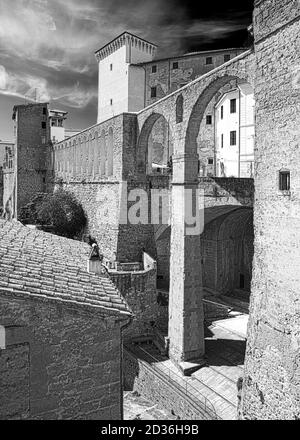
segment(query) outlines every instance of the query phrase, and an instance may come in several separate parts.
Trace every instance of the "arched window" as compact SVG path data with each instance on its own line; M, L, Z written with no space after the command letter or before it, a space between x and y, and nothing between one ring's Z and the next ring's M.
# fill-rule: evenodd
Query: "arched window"
M87 154L87 161L88 167L87 175L90 177L92 177L94 157L94 141L91 133L89 136L89 140Z
M107 176L112 176L113 174L113 130L110 126L108 134L107 158L107 168L106 172Z
M183 119L183 97L181 93L177 98L176 101L176 123L181 123Z
M74 138L72 144L73 145L72 150L72 177L74 177L76 173L76 141Z
M80 175L81 169L81 137L78 137L76 141L76 176L78 177Z
M95 132L94 135L94 139L93 158L93 178L95 178L99 172L99 145L98 132Z
M101 134L100 141L100 175L102 178L105 174L106 168L106 145L105 134L104 129Z

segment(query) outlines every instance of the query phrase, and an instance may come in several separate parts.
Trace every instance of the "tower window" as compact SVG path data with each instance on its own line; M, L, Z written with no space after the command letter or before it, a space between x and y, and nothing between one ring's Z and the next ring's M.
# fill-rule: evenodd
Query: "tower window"
M157 96L157 88L155 87L151 87L151 98L153 98Z
M208 158L208 163L209 165L213 165L214 161L214 159L212 158Z
M236 113L236 99L231 99L230 102L230 113Z
M152 73L156 73L157 71L157 66L155 65L153 65L151 71Z
M245 287L245 278L244 274L240 274L239 287L242 289L246 288Z
M224 62L228 62L230 59L230 54L225 54L224 57Z
M236 144L236 131L230 131L230 144L231 146L235 146Z
M173 62L172 67L174 70L178 69L178 62Z
M114 70L113 69L113 64L110 64L110 71Z
M46 122L43 121L41 124L42 125L42 129L46 129Z
M206 57L206 65L210 65L214 62L212 62L212 57Z
M224 113L224 108L222 104L221 109L221 113L220 111L221 115L221 119L223 119Z
M43 107L43 115L46 115L46 107Z
M279 189L282 191L289 191L290 189L290 171L280 171L279 174Z
M206 123L207 125L211 125L212 123L212 115L206 115Z

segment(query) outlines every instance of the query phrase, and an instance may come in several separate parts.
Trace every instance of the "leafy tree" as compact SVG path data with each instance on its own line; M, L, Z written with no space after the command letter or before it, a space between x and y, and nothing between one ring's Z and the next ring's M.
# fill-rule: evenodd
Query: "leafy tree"
M26 223L32 223L50 227L53 233L70 238L76 237L84 228L87 221L85 213L81 205L72 194L62 189L60 189L52 194L39 194L27 205L21 210L20 220Z

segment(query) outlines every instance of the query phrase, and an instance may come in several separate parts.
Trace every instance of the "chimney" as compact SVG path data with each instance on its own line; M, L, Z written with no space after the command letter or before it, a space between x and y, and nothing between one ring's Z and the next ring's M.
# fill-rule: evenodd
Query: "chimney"
M92 249L89 256L87 263L87 270L89 273L102 274L105 272L104 268L102 264L103 259L103 255L100 254L98 246L95 242L92 245Z

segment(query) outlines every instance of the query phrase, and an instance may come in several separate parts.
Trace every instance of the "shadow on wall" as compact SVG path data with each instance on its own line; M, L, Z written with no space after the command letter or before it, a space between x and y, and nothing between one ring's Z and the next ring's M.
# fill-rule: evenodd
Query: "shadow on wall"
M254 199L254 180L250 178L232 178L210 177L204 178L199 178L199 188L204 188L206 198L217 199L224 204L236 204L244 206L253 207Z

